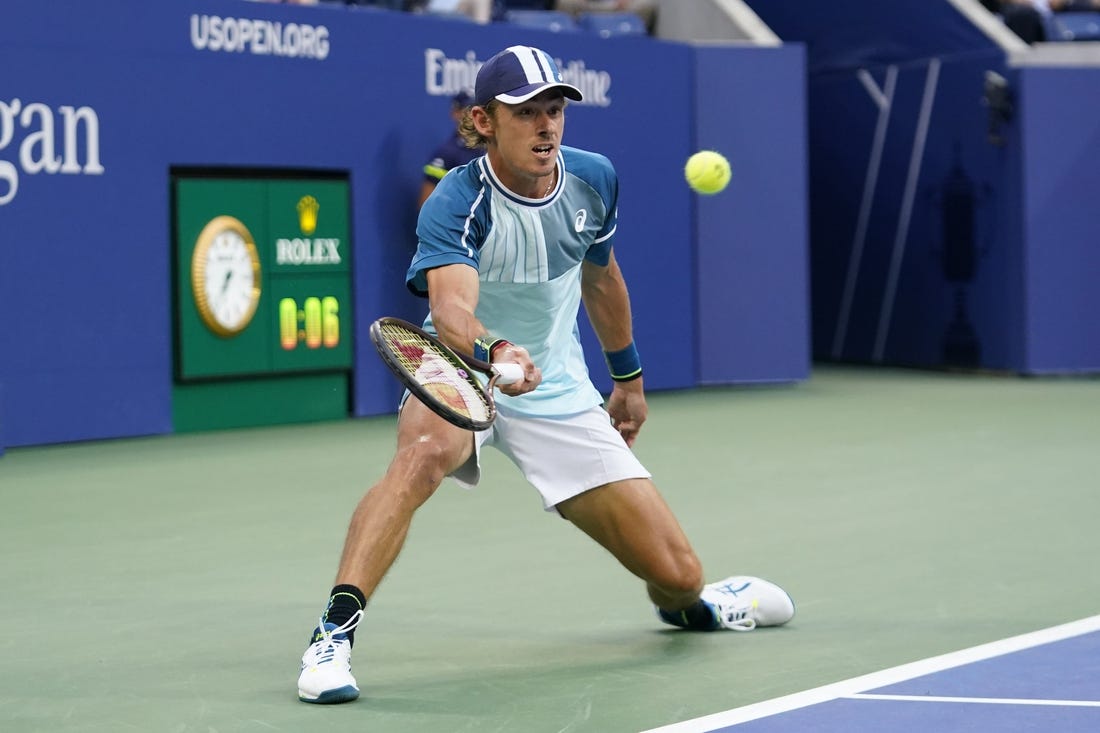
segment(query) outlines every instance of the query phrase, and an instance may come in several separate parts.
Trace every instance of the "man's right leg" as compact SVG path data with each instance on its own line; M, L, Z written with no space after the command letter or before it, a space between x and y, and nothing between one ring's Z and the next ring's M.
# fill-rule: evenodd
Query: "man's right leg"
M350 522L334 587L327 607L303 657L299 682L299 698L304 702L325 703L345 702L358 698L359 689L351 673L350 655L355 629L362 617L363 608L400 552L415 512L432 494L446 476L464 463L474 450L472 434L447 423L414 399L408 399L402 409L398 422L398 443L395 455L384 476L361 499Z

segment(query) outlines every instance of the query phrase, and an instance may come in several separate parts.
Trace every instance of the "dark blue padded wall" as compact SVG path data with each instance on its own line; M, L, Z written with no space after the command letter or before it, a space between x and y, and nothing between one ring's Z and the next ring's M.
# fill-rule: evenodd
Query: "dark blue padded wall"
M814 351L820 359L914 365L948 365L1011 368L1022 356L1018 325L1022 310L1022 295L1012 271L1020 257L1020 238L1007 219L1018 206L1018 193L1006 173L1011 154L987 141L987 110L980 105L984 71L999 60L989 53L977 58L915 62L901 66L864 68L863 73L826 75L811 84L811 182Z
M804 42L807 46L807 63L810 74L893 63L934 56L966 55L976 51L995 49L995 45L946 0L834 0L824 3L808 3L801 0L747 0L745 1L782 40Z
M809 75L810 179L813 352L818 359L917 366L976 367L1032 373L1100 370L1100 343L1090 314L1100 309L1100 291L1093 287L1100 223L1086 215L1099 182L1089 161L1096 146L1096 67L1009 68L1004 52L981 33L946 0L839 0L810 7L798 0L749 0L749 4L782 39L807 43ZM1013 109L1006 117L992 116L984 94L990 73L1006 80Z

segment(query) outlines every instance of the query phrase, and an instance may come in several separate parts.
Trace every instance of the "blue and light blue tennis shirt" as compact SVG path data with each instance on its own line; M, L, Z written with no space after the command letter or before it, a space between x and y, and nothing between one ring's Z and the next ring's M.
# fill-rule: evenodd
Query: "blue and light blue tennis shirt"
M602 155L564 146L559 149L557 185L545 198L522 198L502 185L485 155L448 173L422 208L417 228L418 247L407 274L407 285L416 295L427 295L427 270L457 263L473 266L479 273L480 295L475 315L493 335L525 347L542 372L544 380L534 392L517 397L497 394L500 409L535 416L560 416L579 413L604 402L589 378L576 321L581 300L580 286L581 262L587 260L598 265L608 265L617 219L618 180L611 162ZM424 328L434 332L429 314Z

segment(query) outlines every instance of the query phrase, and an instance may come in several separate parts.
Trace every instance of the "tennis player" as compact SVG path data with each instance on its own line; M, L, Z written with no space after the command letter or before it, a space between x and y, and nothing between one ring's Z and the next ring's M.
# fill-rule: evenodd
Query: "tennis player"
M633 340L629 294L613 251L619 190L615 170L605 156L561 145L567 100L581 100L581 91L564 82L553 58L538 48L513 45L488 60L477 74L473 103L461 125L467 144L485 149L485 154L443 178L422 209L417 228L418 246L406 278L411 291L428 298L430 313L424 326L450 345L486 361L514 362L524 369L524 380L500 388L497 419L488 431L472 433L449 424L415 399L406 399L399 413L396 455L382 478L363 496L352 517L330 599L302 660L298 688L301 701L336 704L358 698L359 690L351 670L351 648L367 602L401 550L414 513L449 475L468 488L479 483L479 451L491 445L507 455L539 493L546 509L560 514L609 551L630 572L641 579L661 621L691 630L746 629L787 623L795 614L792 598L776 584L751 576L735 576L706 586L698 557L647 471L630 450L647 415L641 358ZM589 379L576 325L581 301L602 347L615 386L606 402Z

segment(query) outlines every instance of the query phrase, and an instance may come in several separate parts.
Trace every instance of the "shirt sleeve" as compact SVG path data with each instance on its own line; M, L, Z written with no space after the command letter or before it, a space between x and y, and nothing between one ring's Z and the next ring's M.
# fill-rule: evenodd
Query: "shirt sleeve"
M421 210L417 225L418 246L406 275L406 284L410 291L419 296L427 296L427 283L426 274L428 270L451 264L466 264L478 269L480 262L480 245L487 226L487 196L475 191L473 196L469 195L466 176L452 175L443 180Z
M585 260L601 266L608 266L615 233L617 229L618 203L618 181L616 172L609 159L601 155L591 155L595 165L589 183L598 192L607 213L595 238L585 255Z

